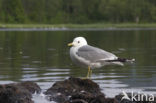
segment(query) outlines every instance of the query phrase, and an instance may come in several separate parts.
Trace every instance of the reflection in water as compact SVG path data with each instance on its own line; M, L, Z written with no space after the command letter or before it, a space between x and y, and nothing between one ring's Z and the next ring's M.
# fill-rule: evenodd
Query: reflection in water
M73 64L70 59L69 54L69 49L66 45L70 42L77 36L83 36L87 38L89 44L103 49L115 53L118 57L136 58L136 63L132 65L127 64L123 67L117 66L111 66L103 67L99 69L94 69L93 72L92 79L99 84L103 91L103 92L107 93L107 96L113 96L119 93L123 90L128 91L137 91L152 92L156 94L156 49L155 45L156 43L156 39L155 30L145 31L147 30L137 31L127 31L121 30L115 31L116 30L112 31L23 31L1 31L0 34L0 84L10 83L14 82L23 81L34 81L38 83L41 87L43 91L50 87L54 82L62 80L70 76L79 77L83 77L87 74L87 69L78 67Z

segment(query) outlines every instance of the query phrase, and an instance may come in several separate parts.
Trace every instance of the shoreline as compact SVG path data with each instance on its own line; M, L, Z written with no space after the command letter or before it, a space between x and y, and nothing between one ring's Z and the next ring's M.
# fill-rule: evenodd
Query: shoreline
M111 23L101 23L85 24L6 24L0 23L0 28L156 28L156 23L138 23L140 24L132 23L113 23L115 24Z
M156 28L0 28L0 31L135 31L142 30L140 31L145 30L156 30Z
M95 24L0 24L0 31L111 31L116 30L114 31L121 30L119 31L123 30L125 31L132 30L156 30L156 23L151 24L147 23L143 24L129 23L121 23L117 24L105 23L107 24L102 23L99 23Z

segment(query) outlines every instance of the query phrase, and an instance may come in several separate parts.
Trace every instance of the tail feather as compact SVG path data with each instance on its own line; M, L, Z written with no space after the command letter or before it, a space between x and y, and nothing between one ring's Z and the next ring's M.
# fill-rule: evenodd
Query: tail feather
M119 59L111 60L107 60L107 62L124 62L122 63L127 62L134 62L136 60L134 59L129 59L121 58L117 58Z

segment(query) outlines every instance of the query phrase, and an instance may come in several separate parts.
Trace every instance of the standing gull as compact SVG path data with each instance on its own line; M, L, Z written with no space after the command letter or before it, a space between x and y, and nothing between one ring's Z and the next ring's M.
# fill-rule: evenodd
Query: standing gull
M88 69L87 78L91 76L92 70L90 69L97 68L101 68L101 67L106 65L110 65L114 64L123 66L123 63L126 62L132 62L136 60L134 59L130 60L128 59L120 58L113 54L104 50L88 45L86 39L83 37L77 37L75 38L74 38L73 42L68 44L68 46L73 46L70 49L70 56L73 62L77 65L83 67L88 67Z

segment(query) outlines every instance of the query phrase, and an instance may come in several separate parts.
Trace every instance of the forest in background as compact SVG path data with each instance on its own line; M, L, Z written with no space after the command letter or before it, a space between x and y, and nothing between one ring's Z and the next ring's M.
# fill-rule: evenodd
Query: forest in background
M0 0L0 23L5 23L30 24L67 24L71 23L72 24L80 24L99 23L125 23L129 22L136 23L155 23L156 21L156 0Z

